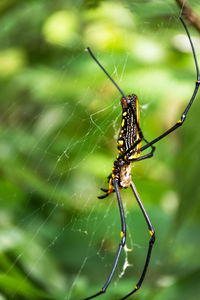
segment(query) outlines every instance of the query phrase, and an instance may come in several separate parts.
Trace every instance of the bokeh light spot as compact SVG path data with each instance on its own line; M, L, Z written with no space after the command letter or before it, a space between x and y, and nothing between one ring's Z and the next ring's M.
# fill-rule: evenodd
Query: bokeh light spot
M45 37L45 38L49 43L63 45L63 44L67 44L73 40L76 36L77 24L77 19L74 13L73 12L63 11L58 11L49 17L46 21L43 28L43 33Z

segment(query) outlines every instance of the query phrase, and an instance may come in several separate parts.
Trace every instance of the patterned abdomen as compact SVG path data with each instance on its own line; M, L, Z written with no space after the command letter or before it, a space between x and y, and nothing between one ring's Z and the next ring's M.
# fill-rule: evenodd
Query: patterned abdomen
M121 128L119 133L118 142L117 140L119 155L123 154L128 150L139 140L139 136L138 127L140 128L140 121L139 102L137 96L133 94L126 97L131 101L127 105L127 103L126 99L122 97L121 99L122 109L122 117ZM124 158L127 161L131 160L138 157L139 156L139 152L135 152L140 148L141 144L142 143L138 143L134 148L129 151L128 152ZM135 116L137 119L137 124L135 118ZM138 126L137 125L138 122Z

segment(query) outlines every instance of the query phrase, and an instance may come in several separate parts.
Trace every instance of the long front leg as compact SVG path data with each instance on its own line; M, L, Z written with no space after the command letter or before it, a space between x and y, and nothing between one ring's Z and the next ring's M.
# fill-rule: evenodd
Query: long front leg
M117 266L122 249L124 246L126 242L126 225L123 207L121 198L119 190L118 181L115 179L113 179L113 185L114 185L117 198L121 221L121 230L120 237L121 235L121 240L119 244L115 260L111 271L104 285L100 290L100 291L93 295L89 297L84 299L84 300L88 300L96 297L106 292L106 290L108 287L112 279Z
M147 224L149 231L150 235L149 246L147 254L145 263L143 269L142 273L139 280L135 286L135 287L131 292L121 299L122 300L126 299L140 289L146 274L150 260L152 250L155 240L155 232L148 215L144 207L137 191L135 186L133 182L131 182L131 188L141 209Z
M180 120L177 121L175 125L170 128L165 132L150 142L148 143L140 149L138 150L143 151L157 142L175 130L183 124L185 120L189 110L195 98L199 88L200 84L200 80L199 69L196 56L195 50L188 30L182 18L180 18L181 21L184 27L186 32L191 46L195 64L196 70L196 78L195 87L191 98L189 102L181 116Z

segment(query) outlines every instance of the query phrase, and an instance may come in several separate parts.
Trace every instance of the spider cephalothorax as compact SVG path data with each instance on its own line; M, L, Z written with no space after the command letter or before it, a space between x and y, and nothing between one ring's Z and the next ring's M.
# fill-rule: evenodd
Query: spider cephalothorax
M131 180L131 165L132 164L128 163L123 162L123 166L122 164L120 171L120 176L119 185L123 188L128 188L130 186Z
M114 166L112 170L112 176L113 180L114 178L118 179L120 189L123 188L127 188L130 186L131 178L131 165L130 163L123 160L118 160L114 161Z

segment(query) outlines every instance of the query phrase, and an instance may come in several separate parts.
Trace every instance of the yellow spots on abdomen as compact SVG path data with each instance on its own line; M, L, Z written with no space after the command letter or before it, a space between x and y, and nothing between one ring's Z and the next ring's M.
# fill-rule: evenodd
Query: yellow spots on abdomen
M121 147L123 146L124 142L123 140L118 140L118 146Z

